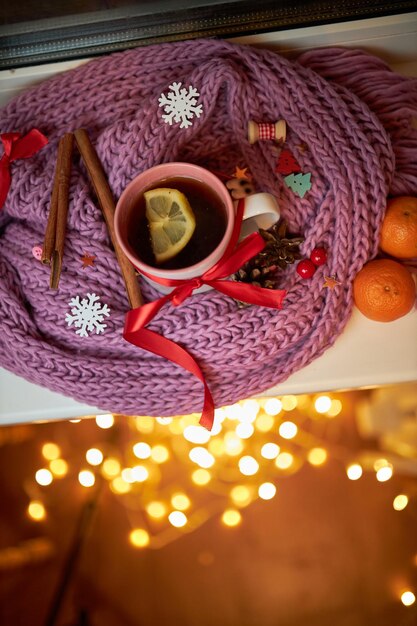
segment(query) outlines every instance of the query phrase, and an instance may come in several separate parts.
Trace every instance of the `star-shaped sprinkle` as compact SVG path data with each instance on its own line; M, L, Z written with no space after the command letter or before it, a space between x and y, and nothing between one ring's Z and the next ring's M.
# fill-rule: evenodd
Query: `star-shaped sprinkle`
M248 168L247 167L243 168L236 167L233 176L233 178L241 179L252 180L252 176L247 172Z
M92 267L96 258L96 256L85 253L81 258L81 260L83 264L82 269L84 269L90 266Z
M337 280L335 276L324 276L325 284L324 282L323 288L328 288L332 290L337 286L342 284L341 283L341 282Z
M302 153L306 152L307 146L305 143L300 143L302 144L297 144L296 147Z

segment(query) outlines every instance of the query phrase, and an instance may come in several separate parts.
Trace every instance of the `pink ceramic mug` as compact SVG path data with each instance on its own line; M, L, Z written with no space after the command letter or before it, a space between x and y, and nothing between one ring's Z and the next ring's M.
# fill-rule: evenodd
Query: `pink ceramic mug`
M185 280L203 275L221 259L227 247L233 231L235 216L235 210L233 201L225 185L211 172L199 166L193 164L180 162L173 162L155 166L143 172L130 182L121 195L116 207L114 222L116 236L122 249L135 268L141 272L146 280L151 283L162 293L169 293L173 287L166 287L152 280L152 277L173 280ZM197 180L210 187L222 202L226 215L226 228L222 239L215 249L206 257L196 264L181 269L166 269L153 266L144 263L129 243L128 232L132 217L132 213L136 208L138 198L148 189L164 185L167 179L176 178L180 177ZM278 208L264 207L253 201L248 215L245 210L244 219L258 216L265 219L265 215L270 224L261 226L265 228L273 224L279 217ZM198 291L203 291L211 287L204 286ZM257 194L262 197L270 194Z

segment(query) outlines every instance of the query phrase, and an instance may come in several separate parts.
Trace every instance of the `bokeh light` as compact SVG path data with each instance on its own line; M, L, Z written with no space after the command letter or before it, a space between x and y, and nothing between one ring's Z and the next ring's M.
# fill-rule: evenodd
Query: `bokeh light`
M171 503L174 508L180 511L182 511L186 510L190 507L191 503L190 499L189 498L186 494L182 493L176 493L172 495L171 499Z
M101 471L104 477L110 479L114 478L120 473L121 467L119 460L113 457L107 457L103 462L101 467Z
M42 486L47 486L51 484L53 480L53 476L50 470L46 469L47 468L42 468L37 471L35 475L35 479L38 484Z
M137 442L133 447L133 452L136 457L143 460L148 459L151 455L151 447L148 443L144 442Z
M404 606L410 606L414 604L416 599L415 595L412 591L408 590L407 590L402 593L401 598L401 602L402 602Z
M242 415L242 409L240 404L239 403L235 403L235 404L224 407L224 411L226 418L230 419L231 420L240 420L240 419Z
M240 512L234 509L229 509L225 510L222 516L222 521L226 526L230 527L234 527L238 525L241 521L242 519Z
M155 519L160 519L164 517L167 513L167 509L166 505L162 502L158 501L151 501L146 506L146 510L149 516Z
M404 510L407 506L409 501L408 496L404 494L398 494L394 499L393 503L393 507L396 511L400 511Z
M215 462L215 458L206 448L200 447L195 447L190 450L189 455L190 460L197 464L202 468L206 469L212 467Z
M261 499L268 500L272 499L276 494L276 487L273 483L269 482L264 482L266 483L261 484L258 489L258 494Z
M267 442L262 446L261 451L261 456L266 459L271 459L269 460L275 459L278 455L280 451L280 447L276 444L272 442Z
M225 452L225 447L224 440L220 438L216 437L212 439L211 439L208 444L208 449L210 453L217 457L222 456Z
M58 458L51 461L49 465L50 469L55 477L60 478L62 478L67 475L68 471L68 463L63 459Z
M211 436L210 431L200 426L193 425L189 425L184 428L183 434L184 438L188 441L195 444L203 444L208 442Z
M265 413L270 416L275 416L279 414L283 408L281 400L277 398L270 398L265 402L264 409Z
M241 439L233 432L230 431L225 434L224 439L225 452L230 456L237 456L243 451L244 445Z
M36 521L41 521L45 519L46 515L46 511L44 505L39 501L31 501L28 506L27 510L29 517Z
M257 418L255 422L255 426L258 431L262 432L266 432L270 431L273 427L275 423L275 420L273 416L269 415L266 413L261 413Z
M294 423L290 421L285 421L280 424L280 425L278 430L281 437L289 440L293 438L297 435L298 429L295 423Z
M330 397L326 395L321 395L315 399L314 406L317 413L323 414L328 412L331 408L332 402Z
M356 463L352 463L354 464L349 465L346 470L348 478L353 481L360 479L363 473L363 470L360 464Z
M49 441L42 446L42 454L45 459L49 461L59 458L61 451L58 445Z
M132 476L134 482L142 482L146 481L149 476L149 472L147 468L145 466L139 465L135 465L131 470L131 478Z
M130 483L126 482L121 476L118 476L111 481L110 486L112 491L117 494L125 494L130 492L132 487Z
M135 422L136 428L139 432L144 433L152 433L155 427L156 419L150 416L139 416L135 418ZM169 426L170 429L174 424L176 424L179 422L173 422Z
M239 418L242 422L246 423L250 423L254 422L258 414L260 407L260 405L258 401L254 399L244 400L241 404L241 410Z
M207 485L211 480L211 473L204 469L196 469L192 474L191 476L192 480L196 485L201 486Z
M246 506L250 503L252 499L251 494L251 490L247 486L243 485L237 485L231 489L230 496L234 504L238 506Z
M282 407L284 411L291 411L297 407L297 400L296 396L292 395L285 395L287 396L283 396L281 401L282 403Z
M87 450L86 455L86 459L89 464L93 466L97 466L101 464L104 458L103 454L101 450L97 448L91 448Z
M338 415L339 415L342 410L342 402L338 399L333 399L332 398L330 407L326 413L327 416L332 418L337 416Z
M376 473L376 477L379 482L385 482L389 480L392 477L393 473L393 468L391 464L379 468Z
M162 425L168 425L172 423L173 419L172 417L156 417L156 422Z
M114 416L111 414L105 414L101 415L97 415L95 420L98 427L102 429L107 429L111 428L114 424Z
M134 547L141 548L148 546L150 542L150 538L149 534L145 529L141 528L136 528L131 531L129 535L129 539L131 543Z
M151 456L152 460L159 464L161 464L165 462L169 459L169 451L166 446L162 445L158 444L160 445L155 445L151 450Z
M237 426L235 430L237 436L241 438L241 439L245 439L249 438L253 435L254 431L254 427L251 423L247 422L242 422L237 425Z
M276 467L283 470L288 469L292 466L294 459L293 455L291 453L287 452L281 452L277 457L275 461L275 463Z
M311 449L308 453L307 458L309 463L314 466L319 466L325 463L327 459L328 455L325 449L320 447L316 447Z
M256 474L259 468L259 464L254 457L247 455L240 458L238 463L240 472L244 475L249 476Z
M179 511L174 511L169 514L168 518L170 523L175 527L179 528L185 526L187 522L188 521L186 516L183 512Z
M80 483L82 486L87 488L92 487L95 483L95 477L93 473L89 470L81 470L78 475L78 479Z

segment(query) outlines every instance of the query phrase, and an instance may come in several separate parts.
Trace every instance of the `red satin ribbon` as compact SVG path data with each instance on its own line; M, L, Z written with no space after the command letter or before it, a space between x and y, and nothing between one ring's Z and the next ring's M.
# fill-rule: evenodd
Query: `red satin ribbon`
M10 164L14 161L18 159L31 157L47 144L48 140L38 129L33 129L23 136L19 133L4 133L0 135L0 138L3 144L4 152L0 160L0 209L3 207L10 187L11 181Z
M150 322L165 303L171 301L174 306L178 306L191 295L194 290L204 285L208 285L224 294L245 302L278 309L282 307L282 301L286 294L286 290L271 290L244 283L223 280L239 269L250 259L261 251L265 247L265 242L259 233L255 233L246 238L235 247L239 236L244 210L244 203L241 199L238 205L234 228L230 242L222 258L210 269L201 276L193 279L181 281L172 281L151 276L152 280L164 285L176 287L173 291L157 300L144 305L128 312L125 320L124 339L141 348L163 357L179 365L194 375L204 384L204 402L200 424L209 430L213 427L214 413L214 403L210 391L200 367L193 357L183 348L174 342L144 327Z

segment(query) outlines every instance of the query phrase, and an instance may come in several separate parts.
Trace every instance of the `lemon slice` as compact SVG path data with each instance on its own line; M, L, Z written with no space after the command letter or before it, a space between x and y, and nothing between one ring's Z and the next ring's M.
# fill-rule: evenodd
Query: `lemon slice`
M146 205L146 215L149 225L152 247L157 263L161 263L174 257L185 247L193 235L196 225L194 213L185 195L178 190L167 188L156 188L144 193Z

